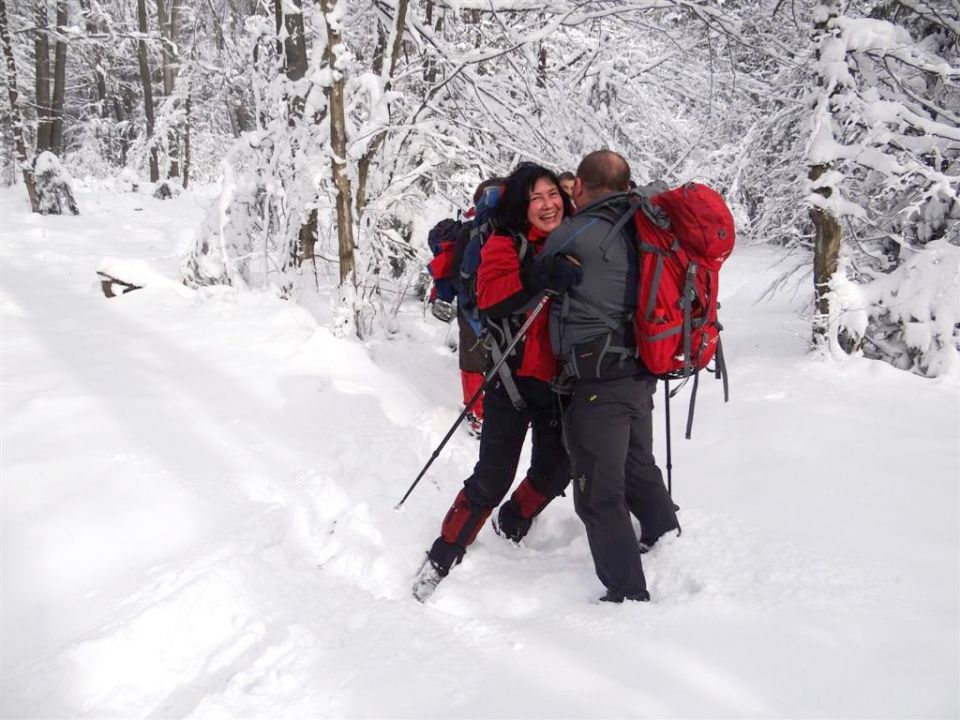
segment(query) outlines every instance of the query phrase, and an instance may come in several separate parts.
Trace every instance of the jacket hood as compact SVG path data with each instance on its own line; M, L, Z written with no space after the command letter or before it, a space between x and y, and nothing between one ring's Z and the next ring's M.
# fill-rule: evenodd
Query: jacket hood
M630 205L631 193L626 192L609 195L599 199L577 211L577 215L589 215L599 217L614 223L627 211Z

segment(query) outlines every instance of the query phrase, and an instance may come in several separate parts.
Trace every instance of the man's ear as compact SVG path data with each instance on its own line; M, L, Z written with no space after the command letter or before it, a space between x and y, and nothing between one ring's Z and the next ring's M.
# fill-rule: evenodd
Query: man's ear
M575 199L582 195L584 188L582 179L578 176L574 178L574 183L572 195L574 199Z

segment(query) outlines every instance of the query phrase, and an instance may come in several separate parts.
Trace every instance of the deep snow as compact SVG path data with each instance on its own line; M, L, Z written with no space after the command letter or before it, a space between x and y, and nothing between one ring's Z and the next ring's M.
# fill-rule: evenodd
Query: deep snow
M78 191L80 217L31 216L19 187L0 192L2 207L2 717L956 717L960 712L960 396L956 380L927 380L860 357L830 362L806 354L805 291L758 304L776 258L769 248L739 246L723 272L722 311L733 398L723 405L718 382L702 383L692 441L682 440L685 394L674 406L674 491L685 532L644 557L653 603L602 606L584 535L568 497L553 503L518 548L486 531L425 607L409 597L410 582L448 506L475 459L476 441L460 431L399 513L393 508L458 413L459 379L444 327L412 300L402 304L397 335L360 342L335 338L324 326L330 310L323 299L306 309L265 294L213 287L196 293L176 284L178 261L211 198L195 191L166 202L104 185ZM97 267L136 273L146 288L108 300L100 292Z

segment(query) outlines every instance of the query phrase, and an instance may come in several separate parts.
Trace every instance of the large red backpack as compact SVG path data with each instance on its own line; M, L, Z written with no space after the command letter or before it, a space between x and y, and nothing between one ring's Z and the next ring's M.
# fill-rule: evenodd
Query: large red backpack
M719 334L722 328L717 317L720 267L734 249L735 229L731 212L718 192L702 184L688 184L650 196L638 192L629 212L615 225L614 232L632 221L636 231L640 272L634 326L638 358L651 373L666 381L693 377L694 381L686 434L690 436L699 372L715 360L715 377L723 380L725 399L728 394L727 378Z
M735 231L732 215L720 194L705 185L689 183L644 200L633 216L638 238L640 273L637 308L634 319L638 353L645 366L655 375L669 379L688 377L705 368L715 357L720 346L719 337L721 327L717 317L720 267L734 249Z

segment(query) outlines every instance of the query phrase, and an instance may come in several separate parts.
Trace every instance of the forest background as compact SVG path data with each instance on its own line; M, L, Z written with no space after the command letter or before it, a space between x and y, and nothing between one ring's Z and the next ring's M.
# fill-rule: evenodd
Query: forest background
M7 103L0 119L3 184L22 183L36 213L83 212L69 193L71 178L118 178L126 187L169 197L194 184L218 183L219 193L181 266L184 283L271 289L298 300L333 287L334 326L341 335L391 332L400 298L422 290L427 223L466 208L475 184L529 159L566 171L590 150L608 146L629 158L636 181L703 181L721 190L736 213L739 243L770 243L785 250L770 274L770 291L787 285L808 296L812 345L828 353L862 353L926 376L960 373L960 163L960 3L956 0L643 0L447 0L110 0L0 0Z

